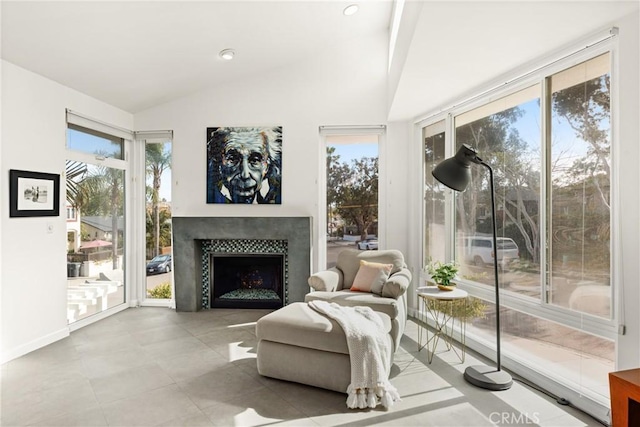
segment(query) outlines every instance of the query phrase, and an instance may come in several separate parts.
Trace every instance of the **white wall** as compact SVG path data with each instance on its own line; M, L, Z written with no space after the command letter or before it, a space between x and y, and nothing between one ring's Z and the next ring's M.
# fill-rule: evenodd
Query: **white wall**
M10 63L2 60L2 144L0 148L0 175L2 179L0 226L2 230L1 248L2 258L2 269L0 273L1 303L1 353L3 363L68 335L66 312L66 237L65 194L64 182L66 129L65 107L130 130L133 126L133 116ZM9 218L8 178L10 169L14 169L61 174L60 217ZM53 226L53 232L46 231L49 224Z
M626 336L618 336L617 369L627 369L640 367L640 290L639 282L640 274L640 194L639 190L640 186L640 130L639 126L640 108L639 104L640 94L640 21L638 14L632 14L615 23L619 28L619 54L618 61L619 71L618 104L616 105L618 114L614 119L620 131L617 137L621 148L617 155L619 169L620 207L619 211L621 244L616 249L621 253L620 265L621 269L619 277L622 288L619 307L627 330Z
M306 62L275 70L258 78L232 82L135 114L136 130L170 129L174 131L172 183L172 211L175 216L312 216L315 227L313 267L317 270L318 232L318 214L319 170L327 165L320 146L319 125L373 125L386 123L386 83L387 37L372 37L334 48L329 52L318 52ZM216 126L248 126L253 125L283 125L283 184L282 205L223 205L206 203L206 128ZM406 140L386 137L386 147L381 147L381 161L391 165L388 174L401 174L393 185L399 189L406 188L406 169L402 166L406 151ZM404 221L399 221L399 233L392 224L386 235L395 237L389 242L396 247L405 245ZM392 158L392 162L383 159L387 154Z

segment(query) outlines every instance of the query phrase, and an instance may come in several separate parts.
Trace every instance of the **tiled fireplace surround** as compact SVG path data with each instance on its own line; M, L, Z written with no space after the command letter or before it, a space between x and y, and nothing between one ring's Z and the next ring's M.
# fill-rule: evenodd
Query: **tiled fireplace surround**
M202 241L216 239L243 240L287 240L288 278L287 303L303 301L305 294L309 292L307 280L311 272L311 217L172 217L173 233L173 252L176 311L200 311L203 307L203 291L207 288L203 282L203 256Z

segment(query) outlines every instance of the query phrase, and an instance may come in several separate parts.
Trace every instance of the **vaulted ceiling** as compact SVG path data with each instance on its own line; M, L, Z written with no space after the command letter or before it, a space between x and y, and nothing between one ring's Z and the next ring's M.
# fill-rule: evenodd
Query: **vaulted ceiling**
M209 87L236 79L251 77L290 63L300 62L320 49L327 49L371 35L389 33L393 4L391 0L333 1L259 1L41 1L2 1L2 58L115 106L133 113ZM395 77L388 107L390 120L407 120L457 98L493 78L597 30L601 30L618 17L638 11L638 1L490 2L476 1L406 1L404 22L410 22L399 59L401 72ZM234 48L238 54L232 62L224 62L216 55L224 48ZM343 16L342 9L354 2L361 4L359 12L352 16Z

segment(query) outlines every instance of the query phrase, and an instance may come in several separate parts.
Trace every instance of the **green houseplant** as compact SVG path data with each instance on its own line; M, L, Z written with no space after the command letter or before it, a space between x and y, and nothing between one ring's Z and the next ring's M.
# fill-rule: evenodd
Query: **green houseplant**
M429 300L430 308L443 312L447 312L454 317L467 320L474 318L485 318L486 305L481 299L470 297L465 304L448 305L447 301ZM455 289L456 284L451 280L455 279L459 269L459 265L455 262L443 263L438 261L429 263L426 270L438 287L442 290L451 290Z
M436 263L430 262L427 267L427 271L430 275L432 279L441 290L452 290L456 285L452 281L456 276L459 270L459 265L455 262L444 263L437 261Z

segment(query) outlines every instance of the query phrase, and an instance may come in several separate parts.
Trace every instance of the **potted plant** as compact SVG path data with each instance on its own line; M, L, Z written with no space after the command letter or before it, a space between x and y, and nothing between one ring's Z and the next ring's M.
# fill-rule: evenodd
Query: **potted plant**
M440 290L450 291L455 289L456 284L452 281L456 276L459 270L459 265L454 262L443 263L439 261L435 263L428 263L427 271Z

